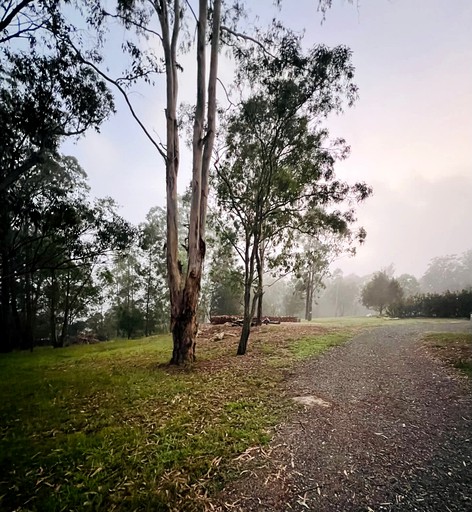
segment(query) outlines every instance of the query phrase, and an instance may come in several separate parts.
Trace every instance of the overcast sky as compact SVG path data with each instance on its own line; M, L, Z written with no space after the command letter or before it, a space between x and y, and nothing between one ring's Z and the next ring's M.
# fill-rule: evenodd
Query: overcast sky
M358 211L359 222L367 229L367 240L355 258L344 258L336 263L346 273L354 272L362 276L394 263L398 275L405 272L421 277L431 257L464 252L472 247L472 0L364 0L357 6L342 0L334 0L323 25L314 0L286 1L280 15L286 25L298 31L305 30L305 44L325 43L329 45L346 44L352 49L360 98L355 107L328 121L332 136L346 138L351 147L351 157L338 165L337 172L341 178L351 182L362 180L374 187L374 194ZM121 214L135 224L141 222L150 208L165 202L165 170L163 161L118 100L119 113L102 126L101 134L91 133L74 145L67 143L63 152L75 155L88 174L93 194L98 197L111 196L121 205ZM130 96L148 128L158 135L163 133L164 88L161 82L153 89L136 88ZM182 98L193 102L193 54L182 60L186 71L181 86ZM265 20L277 13L269 0L247 3ZM180 187L182 192L190 178L190 160L183 154ZM223 65L219 76L228 82L231 74L229 66Z

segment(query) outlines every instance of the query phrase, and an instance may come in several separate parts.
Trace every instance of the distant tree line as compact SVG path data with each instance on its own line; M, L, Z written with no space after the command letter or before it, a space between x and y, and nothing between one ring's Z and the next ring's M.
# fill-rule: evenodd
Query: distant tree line
M418 317L457 318L469 318L472 313L472 289L457 292L431 293L412 296L392 304L388 308L388 315L403 318Z
M472 251L467 251L459 255L449 255L432 259L425 273L419 281L412 275L404 274L397 278L393 277L393 267L376 273L363 287L361 293L361 301L363 305L371 309L378 311L381 316L385 310L389 316L404 317L434 317L453 318L468 317L472 312Z

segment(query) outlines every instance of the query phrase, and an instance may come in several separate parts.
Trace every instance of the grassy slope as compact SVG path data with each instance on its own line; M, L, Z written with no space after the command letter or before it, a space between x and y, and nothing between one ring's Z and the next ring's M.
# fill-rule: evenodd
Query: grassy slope
M133 341L106 342L98 345L69 347L61 350L39 349L32 353L16 353L0 357L0 409L1 425L0 448L0 509L53 511L66 510L202 510L209 494L216 489L230 473L232 458L250 447L269 441L271 429L289 405L281 396L281 384L285 371L298 359L316 354L333 345L344 341L359 329L379 324L376 318L361 321L325 322L317 334L290 341L276 326L263 341L252 335L249 354L242 358L233 356L237 340L230 339L231 350L222 343L200 344L198 365L192 370L173 369L165 365L171 350L170 337L163 336Z

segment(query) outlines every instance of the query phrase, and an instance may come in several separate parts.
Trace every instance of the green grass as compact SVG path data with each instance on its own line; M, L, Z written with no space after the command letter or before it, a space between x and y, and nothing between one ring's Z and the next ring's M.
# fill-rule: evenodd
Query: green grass
M297 358L307 356L331 345L333 340L311 341L316 351L307 349L308 339L279 349L292 356L277 366L272 363L277 357L277 346L264 353L264 344L254 342L256 353L247 358L236 358L217 343L199 350L199 362L194 369L174 369L166 365L172 347L168 335L134 341L116 341L87 346L75 346L57 350L43 348L33 351L0 356L1 429L0 434L0 509L49 511L72 510L203 510L208 493L216 491L231 468L231 459L248 448L269 442L271 428L280 418L288 403L274 401L286 368Z
M303 359L317 355L321 353L329 348L343 343L352 337L352 331L344 330L343 331L319 335L315 337L307 337L296 341L291 347L292 352L296 359Z
M288 339L278 326L251 336L248 356L235 357L237 338L218 342L208 342L197 345L198 362L193 369L176 369L166 365L171 353L171 341L169 335L131 341L116 341L86 346L74 346L56 350L45 348L0 356L0 509L24 511L129 511L203 511L210 495L218 490L232 473L234 458L248 448L265 444L270 440L272 427L281 419L291 405L282 396L282 383L285 373L297 360L315 355L346 340L361 329L378 324L378 319L324 321L319 334Z
M472 377L472 334L466 333L429 333L424 340L429 349L438 357L442 360L460 370L469 377Z

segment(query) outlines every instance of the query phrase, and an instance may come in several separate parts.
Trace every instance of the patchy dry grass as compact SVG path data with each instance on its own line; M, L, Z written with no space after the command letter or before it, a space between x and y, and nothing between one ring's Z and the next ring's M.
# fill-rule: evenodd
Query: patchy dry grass
M298 359L310 356L347 339L369 321L353 325L294 324L256 328L251 336L249 353L244 357L234 356L240 329L228 327L204 327L198 346L198 362L193 369L178 369L167 366L171 346L170 337L162 336L133 341L117 341L88 346L76 346L59 350L39 349L31 353L14 353L0 357L1 428L0 433L0 509L21 511L102 510L196 511L209 508L209 497L231 473L232 464L236 457L270 440L272 428L288 405L280 393L285 371ZM213 341L214 335L222 330L226 334L221 341Z
M472 334L464 333L430 333L425 338L425 342L429 350L437 357L448 364L458 368L471 378L472 376Z

